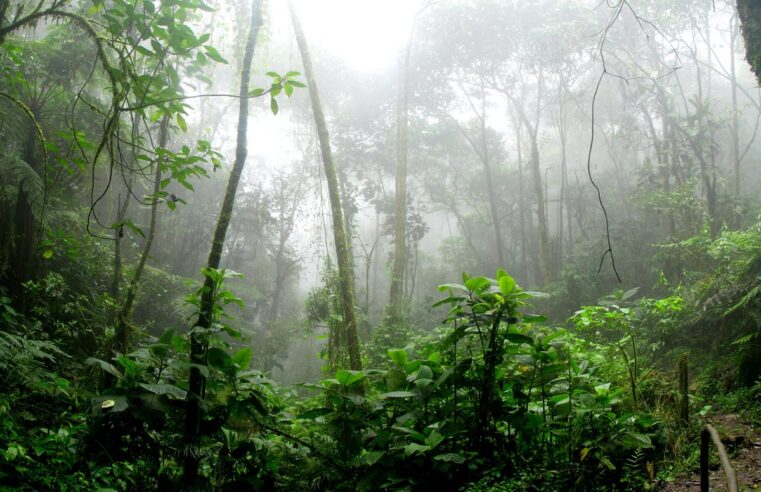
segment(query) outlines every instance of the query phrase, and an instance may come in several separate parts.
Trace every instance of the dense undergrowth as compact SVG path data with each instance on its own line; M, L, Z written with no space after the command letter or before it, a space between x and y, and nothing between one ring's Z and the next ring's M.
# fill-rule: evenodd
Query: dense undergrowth
M389 349L377 341L368 344L373 367L362 371L337 370L318 383L284 387L250 368L253 352L227 323L224 306L241 302L223 285L230 273L207 271L216 280L216 319L209 335L208 365L200 368L206 376L201 448L186 450L182 441L189 344L187 331L170 329L155 337L144 331L138 349L112 359L103 356L108 333L99 330L104 298L94 290L83 294L71 265L59 274L53 265L45 278L25 285L33 303L25 313L17 312L5 296L0 303L0 378L3 382L0 403L0 479L7 490L170 490L177 487L183 453L199 453L203 490L652 490L662 481L697 466L693 432L703 416L722 410L747 410L758 419L759 385L749 386L721 396L756 375L750 362L757 352L756 324L759 230L755 225L746 231L722 234L718 239L693 238L682 246L717 262L708 272L695 272L692 287L675 289L671 297L637 299L636 289L603 297L597 305L582 307L561 327L530 311L542 293L524 292L506 272L498 271L495 278L463 276L462 284L445 284L431 316L447 315L439 328L422 334L413 328L405 346ZM681 423L674 361L685 352L695 370L691 387L692 424ZM702 325L711 312L721 329ZM198 305L197 292L186 299L188 306ZM729 358L716 356L731 349Z
M293 163L267 158L236 191L247 156L248 100L263 97L268 111L278 114L281 102L307 87L314 117L323 116L302 33L297 42L306 74L270 71L253 55L259 29L278 15L261 17L263 1L251 1L251 17L241 14L242 2L221 3L219 18L203 0L0 1L0 133L4 136L0 167L0 490L505 491L647 491L697 470L699 426L707 419L740 413L754 425L761 424L761 223L753 220L757 117L739 106L761 108L737 77L734 52L738 26L734 10L712 18L707 5L638 5L625 1L597 5L596 12L561 2L461 2L422 20L416 49L410 32L403 88L384 75L370 82L328 59L323 62L327 106L339 170L333 167L326 121L315 122L330 196L335 252L304 306L297 288L307 266L293 238L309 226L298 215L323 203L322 185L308 177L315 152L305 98L293 103ZM293 356L299 337L328 338L303 350L324 368L320 376L292 386L274 382L280 363ZM684 85L658 85L672 75L672 44L686 45ZM710 33L731 48L731 73L719 78ZM437 252L420 249L422 237L446 215L449 235L436 235ZM229 149L226 102L239 108L236 150ZM407 265L386 279L384 257L393 243L395 265ZM210 43L213 33L235 57L231 66ZM313 215L325 233L309 245L330 241L323 209ZM525 284L544 286L543 292L525 291L506 271L494 267L510 268ZM375 239L356 235L374 215ZM594 172L596 199L579 177ZM219 144L234 160L231 183ZM229 91L232 74L240 67L240 92ZM633 29L615 33L622 12ZM234 269L258 278L242 286ZM289 172L270 176L262 170L287 165ZM557 178L549 179L552 161L563 163ZM692 34L674 44L663 33ZM202 263L205 282L201 288L195 271ZM267 27L264 38L275 37L281 27ZM618 291L618 273L632 283ZM354 111L371 99L379 108ZM616 276L598 274L610 262ZM383 189L393 177L395 198ZM396 109L388 89L400 91ZM274 134L291 130L265 123ZM266 58L285 47L272 43ZM436 56L415 61L417 51Z

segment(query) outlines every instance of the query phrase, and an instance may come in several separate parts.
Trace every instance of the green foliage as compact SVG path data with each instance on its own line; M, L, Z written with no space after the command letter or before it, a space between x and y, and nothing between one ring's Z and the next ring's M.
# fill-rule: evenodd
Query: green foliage
M406 349L388 349L386 362L378 369L361 372L341 370L318 385L307 385L322 392L321 405L302 408L290 429L304 435L327 433L329 445L317 449L342 465L314 480L329 481L331 489L340 490L350 482L354 490L410 490L421 487L453 487L488 472L493 479L525 481L527 471L552 466L555 483L573 487L575 473L591 486L634 480L633 463L641 477L646 463L652 463L658 423L648 415L631 413L631 403L622 399L622 388L601 378L613 362L589 353L584 341L564 330L541 327L544 317L520 313L530 299L542 294L523 292L509 275L499 270L496 279L464 276L462 284L444 284L439 289L448 295L436 304L449 306L448 327L431 341L412 341ZM336 446L337 453L326 452Z

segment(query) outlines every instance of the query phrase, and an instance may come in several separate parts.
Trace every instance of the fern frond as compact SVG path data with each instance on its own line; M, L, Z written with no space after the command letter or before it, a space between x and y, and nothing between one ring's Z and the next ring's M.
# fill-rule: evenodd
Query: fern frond
M0 373L7 377L11 377L15 382L25 384L50 378L54 374L46 369L47 364L56 362L58 358L66 357L66 354L51 342L46 341L29 339L23 336L7 332L0 332Z
M0 174L3 178L2 181L6 183L5 190L7 198L11 203L15 203L18 197L18 191L21 186L26 193L33 213L38 220L42 212L45 189L42 177L27 163L22 159L15 155L11 155L0 159Z

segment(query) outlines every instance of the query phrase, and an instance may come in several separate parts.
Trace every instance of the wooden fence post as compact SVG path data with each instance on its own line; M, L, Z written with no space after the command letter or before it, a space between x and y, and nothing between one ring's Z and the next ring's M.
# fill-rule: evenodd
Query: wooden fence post
M707 423L701 431L700 468L700 472L701 492L709 492L709 438L713 441L718 453L727 482L727 488L728 492L738 492L738 486L736 476L734 470L731 465L725 448L719 437L718 433L714 427Z

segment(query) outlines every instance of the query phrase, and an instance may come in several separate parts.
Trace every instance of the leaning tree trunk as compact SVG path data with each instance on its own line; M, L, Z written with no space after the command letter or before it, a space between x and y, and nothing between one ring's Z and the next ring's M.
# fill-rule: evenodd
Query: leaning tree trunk
M336 255L338 264L340 292L343 318L342 322L345 337L338 337L345 339L348 351L350 368L354 370L361 370L362 366L359 350L359 342L357 332L357 323L355 314L352 263L349 253L340 196L339 185L335 166L333 161L329 135L322 107L307 43L298 17L292 4L289 0L288 4L307 82L319 141L323 165L327 181L331 208Z
M245 48L241 70L239 118L238 123L235 162L230 175L217 222L207 263L208 268L216 269L219 267L225 238L232 214L235 197L247 155L247 138L249 103L248 99L250 75L257 34L262 24L262 0L252 0L251 24ZM201 439L201 408L200 404L205 388L205 378L199 368L206 364L206 352L208 343L203 334L194 329L191 333L190 361L193 365L190 372L187 396L187 406L184 436L185 454L183 469L182 490L193 490L198 475L199 455L199 447ZM213 280L207 275L202 291L196 328L207 329L211 326L214 303L214 289Z
M755 74L760 85L761 83L761 1L757 0L737 0L737 8L739 16L746 48L746 58Z

